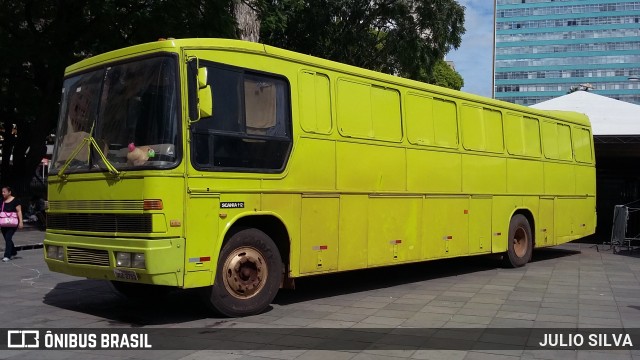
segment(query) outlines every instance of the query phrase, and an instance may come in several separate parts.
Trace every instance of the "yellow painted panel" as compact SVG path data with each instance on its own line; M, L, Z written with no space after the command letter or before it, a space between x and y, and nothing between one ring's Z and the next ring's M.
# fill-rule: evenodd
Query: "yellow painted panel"
M556 199L555 218L556 242L553 244L560 244L569 241L573 234L573 222L575 207L575 199L565 198L560 197Z
M503 140L503 135L502 114L498 111L467 104L462 105L462 122L463 144L466 149L493 152L502 152L504 147Z
M523 128L522 124L523 122L523 116L519 114L508 113L505 117L505 122L504 126L506 145L509 153L515 155L524 155L525 152Z
M558 130L558 145L559 159L564 160L571 160L573 157L572 152L571 133L570 126L562 124L557 124Z
M558 139L557 128L556 124L548 121L542 121L542 135L544 154L546 158L553 159L559 159L558 146Z
M485 129L482 116L482 108L475 106L471 106L467 104L464 104L461 109L462 129L463 146L467 149L474 150L485 150Z
M535 157L540 157L541 153L540 131L538 119L528 117L524 117L523 122L523 135L524 141L525 155Z
M522 199L522 209L527 210L531 213L534 218L534 222L533 227L538 220L537 218L540 204L540 197L538 196L523 196Z
M507 159L507 192L513 194L543 194L544 189L543 184L543 163L538 161L514 159Z
M572 160L572 154L571 139L570 126L547 121L543 121L542 126L542 130L544 150L545 157L551 159L568 160Z
M433 106L434 128L435 145L445 147L456 148L458 145L458 133L457 110L455 102L434 98Z
M422 249L423 257L430 259L456 256L469 253L469 230L468 215L464 211L469 209L469 198L464 197L452 198L446 198L426 198L424 201L422 227Z
M560 203L561 209L560 211L564 211L568 214L561 214L560 220L566 223L560 224L562 227L562 232L559 233L558 243L565 242L580 237L592 234L595 230L595 217L593 216L595 211L595 197L574 198L561 199Z
M583 211L581 221L586 224L583 235L587 236L595 233L596 227L596 199L595 195L588 197L581 206Z
M591 166L574 166L576 186L575 195L589 195L594 196L596 192L596 185L595 181L596 171L595 167Z
M575 195L576 186L574 168L574 164L563 164L544 162L544 178L545 194L550 195Z
M528 117L524 117L520 114L508 113L505 119L505 136L507 145L507 149L510 154L535 157L539 157L541 152L539 123L537 119Z
M573 144L575 155L576 161L586 163L592 163L592 154L591 139L592 139L590 131L587 129L575 127L573 129Z
M519 208L523 208L523 201L521 196L494 196L492 206L492 253L501 253L507 251L507 241L510 221L513 213Z
M218 261L218 255L222 241L219 237L220 230L219 227L220 200L219 195L213 192L198 192L192 191L187 194L187 204L184 221L182 216L170 219L181 222L186 221L182 226L186 229L185 248L185 268L187 272L194 271L210 271L209 282L199 286L211 285ZM202 179L189 179L189 187L192 188L204 189L206 182ZM202 258L200 257L210 257L210 261L190 261L190 259ZM244 197L237 195L234 201L245 201ZM198 278L192 277L187 281L193 283ZM242 211L245 209L236 209Z
M503 139L503 131L502 116L501 112L488 109L484 108L483 111L483 118L485 130L485 151L495 152L502 153L504 148Z
M206 179L202 179L203 181L197 184L204 184L207 188L214 189L217 191L224 191L228 190L232 191L245 190L257 190L261 188L261 183L260 179L240 178L210 178ZM211 173L204 173L208 175L211 175ZM246 176L256 176L251 174Z
M414 193L431 193L435 192L446 193L455 193L460 192L462 187L461 168L461 161L462 155L458 153L453 153L407 149L407 183L408 191Z
M406 118L407 136L410 143L420 145L435 145L435 140L434 133L433 100L431 97L409 93L406 98L405 102L406 106Z
M471 254L486 253L491 251L491 238L492 240L491 227L492 201L491 197L481 198L476 198L472 197L470 200L469 214L469 253Z
M153 214L152 215L152 230L153 232L162 233L166 233L168 228L168 226L166 218L164 214L159 214L155 213Z
M330 91L329 78L325 75L311 71L303 70L299 74L298 88L299 104L299 116L301 126L305 132L327 134L331 131L332 125L331 110Z
M303 191L334 190L336 186L335 145L335 141L331 140L307 138L299 138L289 162L287 176L283 179L266 179L262 180L262 189L299 189ZM313 167L308 165L313 163Z
M405 149L374 145L341 142L337 144L337 185L339 190L366 191L370 192L401 191L406 190L406 168Z
M289 234L290 240L290 275L294 277L299 276L300 272L299 266L300 262L300 229L301 207L301 196L297 194L261 194L262 212L270 212L278 215L282 220Z
M419 238L419 221L422 209L422 198L398 198L374 197L369 199L368 244L368 266L382 265L419 259L421 252Z
M397 90L375 86L371 86L371 104L372 108L371 113L372 119L373 137L380 140L399 141L402 139L402 122L400 102L400 96Z
M343 79L339 79L337 93L337 120L339 129L341 134L352 137L371 138L373 137L372 119L371 108L372 110L370 85L349 80Z
M452 102L437 98L433 98L429 96L410 93L406 97L407 135L410 143L418 145L428 145L446 147L457 147L458 142L457 119L456 104Z
M338 270L338 230L339 208L340 199L337 197L332 198L314 197L303 197L301 206L300 263L299 267L301 274L307 273L322 272L334 270Z
M540 200L540 205L538 219L538 224L536 227L536 247L550 246L555 244L554 217L554 198L544 198Z
M462 154L462 188L464 193L479 194L498 194L506 192L506 158Z
M342 195L340 200L339 225L339 255L338 270L344 270L357 269L367 267L368 257L367 239L368 225L368 209L369 197L366 195Z
M352 137L393 141L400 141L402 137L402 125L400 101L400 96L397 90L380 87L341 78L338 82L338 122L341 134Z

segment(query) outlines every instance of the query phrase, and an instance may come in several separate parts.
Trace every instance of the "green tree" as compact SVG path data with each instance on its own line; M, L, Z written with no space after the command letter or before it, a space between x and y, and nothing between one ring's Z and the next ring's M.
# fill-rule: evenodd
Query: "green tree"
M20 1L0 0L0 48L4 50L0 54L0 122L4 123L4 129L11 130L11 124L18 124L18 138L5 134L3 148L2 183L22 186L29 183L40 160L45 152L45 138L55 128L63 74L65 67L84 58L100 53L130 45L153 41L161 37L237 37L237 31L233 13L233 0L107 0L101 1L79 0L35 0ZM9 158L13 152L13 166L9 162Z
M247 0L258 12L261 22L261 42L288 49L361 67L428 82L435 64L450 50L459 47L464 30L464 8L454 0Z
M454 69L444 60L438 60L435 65L433 69L432 75L428 82L440 86L445 87L456 90L460 90L464 85L464 81L461 75Z

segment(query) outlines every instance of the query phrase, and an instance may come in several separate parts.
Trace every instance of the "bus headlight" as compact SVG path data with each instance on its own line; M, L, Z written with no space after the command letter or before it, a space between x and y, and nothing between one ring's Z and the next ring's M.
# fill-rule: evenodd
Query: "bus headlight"
M51 259L62 260L64 260L64 247L60 246L49 245L48 247L47 245L47 257Z
M145 254L143 253L135 253L134 252L132 262L132 267L136 268L140 268L144 269L146 264L145 263Z
M146 254L142 253L117 252L116 253L116 266L121 267L126 267L139 268L144 269L146 265L145 260L145 255Z
M124 252L116 252L116 266L121 267L131 267L131 257L132 253Z

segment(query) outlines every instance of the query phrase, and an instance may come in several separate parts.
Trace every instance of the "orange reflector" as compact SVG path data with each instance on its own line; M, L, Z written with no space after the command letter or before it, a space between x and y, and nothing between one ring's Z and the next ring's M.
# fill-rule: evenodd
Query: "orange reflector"
M163 205L162 200L144 200L143 206L143 210L161 210L163 209Z

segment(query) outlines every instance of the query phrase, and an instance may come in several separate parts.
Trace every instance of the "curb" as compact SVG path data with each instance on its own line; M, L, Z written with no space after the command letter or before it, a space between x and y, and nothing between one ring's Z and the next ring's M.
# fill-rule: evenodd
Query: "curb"
M38 244L21 245L17 245L16 244L15 249L19 251L26 250L38 249L43 248L43 244L41 243L36 243Z

